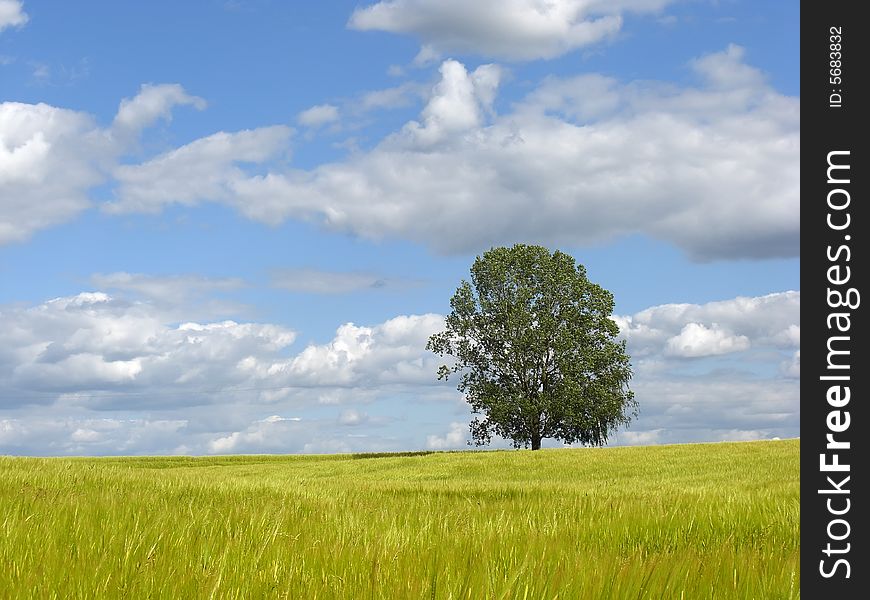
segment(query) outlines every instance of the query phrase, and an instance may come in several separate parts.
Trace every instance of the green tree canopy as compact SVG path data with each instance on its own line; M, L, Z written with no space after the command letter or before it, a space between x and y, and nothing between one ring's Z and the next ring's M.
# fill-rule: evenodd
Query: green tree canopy
M475 444L488 444L494 434L513 441L514 446L539 449L543 438L555 438L571 444L603 445L611 433L636 415L636 401L628 386L632 372L624 341L617 341L618 327L610 317L614 307L613 294L587 279L585 268L568 255L557 250L552 253L544 247L518 244L510 248L493 248L476 259L471 268L471 283L463 280L450 301L452 310L446 319L446 330L431 336L426 348L442 356L453 356L453 366L442 365L438 372L439 379L447 379L451 373L460 373L458 390L464 393L475 417L469 426Z

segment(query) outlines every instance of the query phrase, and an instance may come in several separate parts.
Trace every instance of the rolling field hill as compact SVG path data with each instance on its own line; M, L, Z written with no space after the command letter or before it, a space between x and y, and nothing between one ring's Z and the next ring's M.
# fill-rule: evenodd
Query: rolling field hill
M0 458L0 598L348 598L559 599L654 598L799 598L799 440L776 441L621 448L368 455L106 458Z

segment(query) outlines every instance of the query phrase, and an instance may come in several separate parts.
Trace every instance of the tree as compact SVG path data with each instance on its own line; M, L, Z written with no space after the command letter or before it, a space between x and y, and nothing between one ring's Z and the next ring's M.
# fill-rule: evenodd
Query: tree
M439 380L461 373L457 389L463 393L475 416L469 427L475 445L489 444L494 434L513 441L514 446L540 449L542 438L553 438L586 445L604 445L610 433L636 416L636 401L628 386L632 372L624 341L617 341L618 327L610 317L614 307L613 294L587 279L585 268L568 255L557 250L551 254L545 247L518 244L510 248L493 248L476 259L471 268L471 283L463 280L450 301L452 310L446 319L446 330L430 336L426 348L438 354L455 358L452 366L442 365L437 372Z

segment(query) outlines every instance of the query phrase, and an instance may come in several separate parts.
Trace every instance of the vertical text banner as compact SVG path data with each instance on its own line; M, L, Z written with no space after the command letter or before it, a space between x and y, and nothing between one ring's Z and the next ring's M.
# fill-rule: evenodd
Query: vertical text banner
M868 342L866 272L869 268L865 237L870 234L867 209L866 111L870 110L866 93L867 42L870 26L858 16L862 2L803 2L801 13L801 264L802 312L801 435L801 592L805 598L866 598L870 587L870 565L866 549L870 541L866 525L867 490L870 483L865 458L870 452L870 424L867 407L870 372L866 349Z

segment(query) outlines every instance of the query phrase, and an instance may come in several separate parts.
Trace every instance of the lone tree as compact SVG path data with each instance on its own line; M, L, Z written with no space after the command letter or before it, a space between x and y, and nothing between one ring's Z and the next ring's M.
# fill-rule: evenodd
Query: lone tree
M446 320L446 330L430 336L426 349L455 358L453 366L441 365L437 378L446 380L451 373L461 373L457 390L462 391L476 416L469 427L476 446L488 444L494 434L513 441L514 446L540 449L542 438L553 438L586 445L604 445L610 433L636 415L636 401L628 386L632 372L624 341L617 342L618 326L610 318L614 307L613 294L587 279L585 268L568 255L557 250L551 254L545 247L518 244L510 248L494 248L477 258L471 268L471 283L463 280L450 301L452 310Z

